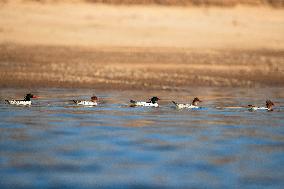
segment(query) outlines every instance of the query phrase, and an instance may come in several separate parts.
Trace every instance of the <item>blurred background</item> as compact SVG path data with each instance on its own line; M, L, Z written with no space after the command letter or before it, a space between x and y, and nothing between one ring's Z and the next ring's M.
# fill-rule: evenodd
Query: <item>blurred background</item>
M86 87L126 89L159 89L170 90L183 89L189 86L224 86L233 87L237 86L246 87L283 86L284 60L284 1L279 0L156 0L12 0L0 0L0 87L16 86L25 87L40 87L45 86L62 87Z

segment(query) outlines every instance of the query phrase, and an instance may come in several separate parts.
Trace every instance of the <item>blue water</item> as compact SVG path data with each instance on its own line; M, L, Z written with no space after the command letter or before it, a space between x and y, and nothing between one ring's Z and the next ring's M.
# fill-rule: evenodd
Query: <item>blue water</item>
M21 89L0 89L1 100L0 109L0 188L176 188L284 188L284 91L280 88L251 89L231 88L201 88L185 91L102 91L86 89L58 89L50 88L44 89L31 90L34 94L39 95L40 99L34 100L31 107L12 106L4 103L3 99L22 96L29 91ZM251 112L245 109L218 109L214 107L235 106L251 104L264 105L267 97L276 103L275 111L269 112L263 111ZM147 99L153 95L162 98L159 108L132 108L127 106L129 99ZM201 109L195 110L175 110L170 101L185 102L196 96L203 100ZM87 99L95 93L101 99L101 104L96 107L79 107L72 104L69 100L76 99Z

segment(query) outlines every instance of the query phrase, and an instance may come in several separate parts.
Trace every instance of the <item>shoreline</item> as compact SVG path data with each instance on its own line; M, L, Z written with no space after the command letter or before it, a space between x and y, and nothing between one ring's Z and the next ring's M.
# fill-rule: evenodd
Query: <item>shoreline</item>
M106 48L102 49L94 48L51 46L40 46L9 44L2 44L0 47L0 87L52 87L81 88L117 89L166 90L183 90L189 87L203 86L208 87L283 87L284 74L284 50L208 50L203 52L182 48L176 48L172 50L169 48Z

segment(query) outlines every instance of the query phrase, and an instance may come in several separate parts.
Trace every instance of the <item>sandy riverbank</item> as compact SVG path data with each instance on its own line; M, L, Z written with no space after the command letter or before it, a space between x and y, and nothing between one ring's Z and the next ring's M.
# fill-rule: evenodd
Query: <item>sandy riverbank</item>
M284 10L264 6L252 7L216 8L143 6L114 6L97 4L77 3L50 3L46 4L34 3L8 3L0 6L0 87L54 86L73 87L127 88L146 89L152 88L161 89L186 88L190 86L283 86L284 72Z
M246 87L263 86L283 86L284 74L283 75L284 67L283 61L284 57L284 51L266 50L260 51L244 51L238 50L222 51L218 50L196 51L186 49L172 48L96 48L41 46L23 46L10 44L10 45L0 45L0 73L1 81L0 86L5 87L13 86L20 87L34 87L38 86L45 87L76 87L126 89L183 89L194 86L227 86L231 87L240 86Z

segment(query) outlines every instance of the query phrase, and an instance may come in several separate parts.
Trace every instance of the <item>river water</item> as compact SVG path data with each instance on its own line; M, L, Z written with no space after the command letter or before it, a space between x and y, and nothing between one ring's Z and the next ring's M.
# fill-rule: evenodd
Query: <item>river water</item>
M31 90L35 95L41 96L29 107L13 106L4 103L3 99L22 96L29 91L9 88L0 90L1 103L0 108L0 184L1 188L284 188L284 92L282 88L247 89L237 88L197 88L184 91L103 91L87 89L66 89L50 88ZM153 95L162 98L159 108L134 108L127 106L130 99L139 100L146 100ZM268 98L275 102L276 106L273 112L261 111L250 112L245 108L216 108L216 107L239 106L250 104L263 105ZM175 110L171 101L183 102L190 101L195 95L204 101L200 104L203 108L196 110ZM86 107L74 106L70 100L75 99L87 99L95 93L101 100L98 107Z

